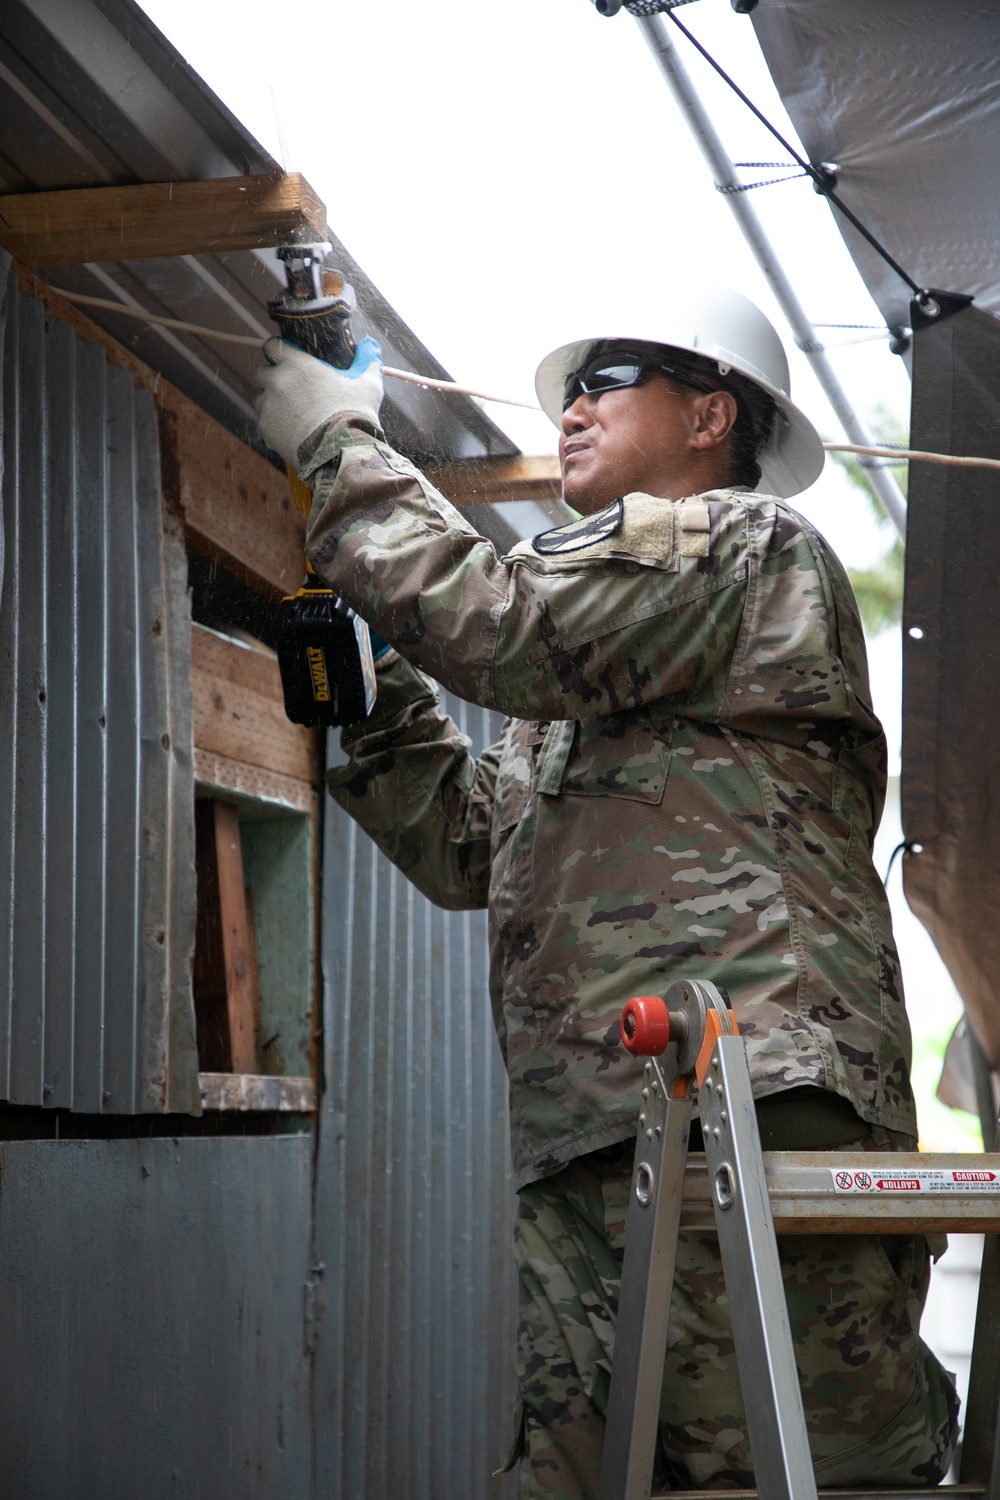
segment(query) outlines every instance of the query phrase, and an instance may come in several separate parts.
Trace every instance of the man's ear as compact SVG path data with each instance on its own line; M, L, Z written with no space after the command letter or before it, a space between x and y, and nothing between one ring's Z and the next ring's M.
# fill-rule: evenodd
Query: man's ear
M707 449L722 446L736 422L738 411L736 400L729 391L715 391L699 398L696 404L696 418L693 434L693 446L702 449Z

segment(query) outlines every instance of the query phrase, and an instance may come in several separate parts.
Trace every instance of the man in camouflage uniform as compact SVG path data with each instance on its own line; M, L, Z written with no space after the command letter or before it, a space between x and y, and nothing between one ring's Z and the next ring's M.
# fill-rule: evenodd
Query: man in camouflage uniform
M316 571L385 638L373 716L342 733L350 764L329 773L330 793L429 898L453 910L488 906L495 1023L509 1074L520 1282L520 1496L596 1496L642 1065L619 1042L620 1007L632 993L662 992L678 976L706 977L728 989L746 1043L765 1147L913 1149L908 1030L885 894L870 858L884 790L884 737L871 708L863 638L849 582L820 537L778 498L808 485L823 463L818 437L787 397L787 366L777 337L756 308L728 292L679 319L682 332L648 340L588 340L555 352L538 372L541 402L560 425L565 494L582 519L517 545L502 559L408 461L386 445L376 417L382 389L376 349L366 340L350 372L336 372L288 346L270 343L260 408L262 434L313 486L308 552ZM916 1334L929 1270L925 1240L810 1237L779 1242L817 1477L824 1483L935 1484L947 1470L955 1437L954 1387ZM717 1242L713 1234L681 1234L660 1416L664 1477L706 1487L750 1484L752 1470ZM500 742L478 757L439 708L430 680L509 716Z

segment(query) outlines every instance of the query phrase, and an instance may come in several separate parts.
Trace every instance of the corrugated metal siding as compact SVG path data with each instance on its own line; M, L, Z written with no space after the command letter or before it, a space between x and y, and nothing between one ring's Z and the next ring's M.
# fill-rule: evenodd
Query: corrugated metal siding
M513 1397L513 1337L516 1291L510 1249L512 1216L506 1082L489 1006L485 913L445 913L427 902L328 798L326 805L323 936L326 1089L321 1122L316 1194L318 1259L324 1263L326 1315L316 1368L317 1498L364 1495L369 1500L478 1500L510 1493L509 1482L490 1478L509 1448ZM498 736L497 717L450 698L447 707L478 749Z
M312 1500L308 1361L302 1290L308 1275L312 1136L275 1138L0 1142L0 1342L6 1371L0 1408L0 1493L4 1500Z
M189 961L193 933L193 793L188 679L189 629L180 535L161 511L157 431L152 396L65 325L46 322L41 303L21 295L8 277L3 369L5 561L0 616L0 803L0 1098L14 1103L113 1112L196 1107L198 1098Z

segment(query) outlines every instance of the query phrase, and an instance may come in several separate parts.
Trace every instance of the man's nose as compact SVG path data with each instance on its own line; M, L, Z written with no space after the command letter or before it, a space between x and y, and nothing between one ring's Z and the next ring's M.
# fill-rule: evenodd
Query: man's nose
M594 419L594 412L595 398L581 393L565 410L561 419L561 429L564 436L590 426Z

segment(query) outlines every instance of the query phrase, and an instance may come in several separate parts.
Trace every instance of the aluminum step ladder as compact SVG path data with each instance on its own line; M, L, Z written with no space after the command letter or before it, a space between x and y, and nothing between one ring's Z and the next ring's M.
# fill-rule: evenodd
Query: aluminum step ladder
M927 1488L875 1490L816 1489L778 1255L776 1233L986 1233L960 1483L941 1487L943 1494L1000 1500L1000 1238L1000 1154L966 1155L846 1152L764 1153L761 1148L744 1041L720 991L708 982L680 981L662 997L637 997L624 1008L621 1033L628 1049L646 1058L601 1475L601 1500L650 1500L661 1388L678 1232L681 1227L717 1229L729 1303L757 1489L725 1493L768 1500L833 1500L880 1496L926 1500ZM695 1087L704 1139L704 1157L687 1155ZM671 1498L702 1496L704 1491L674 1492Z

